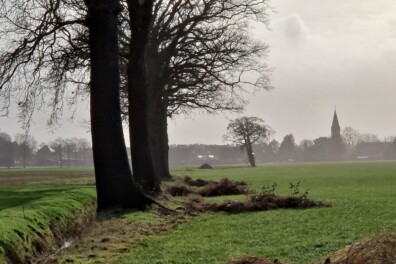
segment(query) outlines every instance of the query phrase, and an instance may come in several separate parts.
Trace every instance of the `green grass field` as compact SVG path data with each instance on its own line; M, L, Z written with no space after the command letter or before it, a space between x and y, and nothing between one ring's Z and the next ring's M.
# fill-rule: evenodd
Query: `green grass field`
M173 174L179 176L188 175L194 178L217 179L224 177L248 182L251 189L259 190L263 187L277 183L276 193L286 195L290 194L289 183L301 182L300 191L308 190L310 198L331 202L333 207L301 210L282 210L239 214L215 213L207 213L191 218L178 225L172 225L172 229L166 229L167 224L159 223L158 227L153 221L163 221L152 212L123 214L122 216L102 221L101 225L108 229L105 235L99 228L87 234L83 243L88 243L85 249L83 244L77 248L78 253L66 252L61 259L76 263L101 263L104 259L108 263L224 263L232 257L240 255L254 255L272 259L283 259L295 263L315 263L324 256L345 246L373 234L396 229L396 162L357 162L351 163L289 164L268 164L256 168L240 167L216 167L212 170L202 170L191 168L174 168ZM93 186L85 185L93 182L91 170L31 170L8 173L4 170L0 170L0 249L18 245L21 252L28 247L33 238L45 234L50 234L49 227L53 222L65 221L74 212L79 210L88 202L94 200L95 192ZM244 199L244 196L210 198L214 200L235 199ZM112 235L122 234L121 242L116 240ZM104 238L109 238L107 243L101 242ZM138 229L140 233L136 237L134 232ZM97 246L94 250L89 241ZM100 246L102 253L97 251ZM159 231L151 230L157 227Z
M231 215L224 213L212 213L203 215L179 226L176 230L163 234L150 237L142 241L138 249L131 254L122 256L118 263L223 263L234 255L255 255L273 259L284 259L296 263L313 263L330 252L335 251L366 236L396 227L396 162L366 162L364 163L341 163L264 165L257 168L237 168L225 167L212 170L178 169L173 172L178 175L188 175L205 179L218 179L225 176L235 180L244 180L251 184L251 188L259 190L265 185L270 185L275 181L278 186L277 191L282 194L289 194L289 183L301 181L301 191L308 189L311 198L332 202L333 207L328 208L301 210L283 210Z
M43 250L55 249L57 247L55 238L57 234L52 233L54 228L60 229L69 222L76 213L83 213L87 205L93 202L95 198L95 190L93 186L77 184L81 181L92 181L92 168L90 174L86 170L56 169L20 169L0 170L0 171L0 264L5 262L4 255L6 254L12 257L14 262L18 261L23 262L32 258L38 251ZM72 178L74 184L64 184L71 181Z

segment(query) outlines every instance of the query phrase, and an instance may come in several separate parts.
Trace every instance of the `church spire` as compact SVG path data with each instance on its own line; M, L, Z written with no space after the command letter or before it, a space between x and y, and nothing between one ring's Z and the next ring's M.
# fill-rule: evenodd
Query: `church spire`
M331 129L331 138L333 139L337 139L341 137L340 132L340 127L336 110L334 112L333 121Z

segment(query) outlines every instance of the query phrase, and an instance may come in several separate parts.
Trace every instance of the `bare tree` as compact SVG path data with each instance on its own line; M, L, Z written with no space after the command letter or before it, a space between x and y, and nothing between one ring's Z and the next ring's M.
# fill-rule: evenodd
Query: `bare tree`
M212 113L219 111L238 111L242 109L245 102L242 96L247 87L268 89L269 73L263 59L268 51L268 47L264 44L253 39L249 33L249 21L254 20L266 24L268 20L267 13L268 6L266 0L257 0L239 1L235 0L217 1L204 1L200 0L188 1L176 0L178 1L156 1L152 9L152 24L148 34L148 38L144 53L138 53L145 61L145 70L138 76L146 76L147 93L143 99L135 102L136 95L131 95L129 100L123 100L124 109L130 103L134 102L137 107L147 101L147 118L151 120L148 124L149 144L143 143L151 153L152 160L157 178L165 178L170 177L168 161L168 150L167 117L171 117L176 114L187 114L196 109L200 109ZM134 30L131 30L132 40L125 29L122 33L121 45L127 60L129 50L135 50L127 45L133 40ZM132 82L129 74L130 85L138 84L136 80ZM133 111L141 115L143 111ZM138 70L134 69L133 73L138 74ZM130 123L133 132L134 123ZM124 15L126 21L130 19Z
M22 164L23 168L26 168L26 165L28 160L33 154L37 146L37 142L34 138L33 136L25 134L18 134L15 136L15 140L18 145L19 154L22 160Z
M0 149L1 149L5 159L4 161L7 167L8 168L9 168L14 165L15 154L16 148L15 144L12 140L11 136L4 132L1 132L0 135Z
M121 11L121 6L117 0L87 0L88 12L88 21L91 70L90 100L91 104L91 129L98 200L98 211L113 209L117 207L126 208L144 208L150 201L138 189L133 179L129 166L128 158L124 140L122 125L120 103L120 79L118 49L118 15ZM140 0L130 0L131 4L136 5L137 12L145 8L140 5ZM142 30L141 25L137 22L137 29ZM142 37L141 41L144 42L144 36L136 36Z
M49 124L55 123L66 100L74 103L76 98L85 91L89 79L89 91L91 106L91 125L98 204L98 211L116 208L142 208L149 202L137 189L130 171L123 135L121 120L119 85L120 81L118 57L118 15L122 7L117 0L88 0L84 1L70 0L0 0L0 33L2 37L2 43L6 48L0 54L0 94L4 100L3 109L6 113L11 103L11 99L16 97L24 127L28 128L35 109L41 106L51 108Z
M88 152L91 148L91 145L89 141L85 138L79 138L77 142L77 150L80 155L80 160L81 158L82 165L86 165L87 163L88 156Z
M360 132L355 129L351 127L345 127L342 131L341 136L342 140L348 151L352 151L357 145L361 140L361 136Z
M63 156L65 144L64 140L62 138L58 137L53 141L49 143L49 146L54 150L58 157L58 163L60 168L64 167L63 166Z
M264 122L261 118L255 117L242 117L231 121L227 127L227 133L223 136L223 140L227 142L231 142L235 144L244 148L247 152L247 154L251 167L256 167L255 160L253 150L253 144L263 142L269 139L269 137L274 133L270 126L264 124Z
M380 141L377 135L370 133L365 133L360 135L360 141L363 142L378 142Z
M88 34L85 25L85 16L86 10L83 1L71 0L54 0L32 1L0 0L0 33L2 37L3 50L0 54L0 80L1 96L3 100L2 110L7 113L12 99L15 98L19 109L19 116L24 128L28 129L35 110L44 107L49 110L49 117L48 121L50 125L56 123L65 103L75 104L76 97L86 91L86 85L79 85L88 81L89 63L87 38L81 37Z
M150 107L153 103L150 97L148 83L148 75L146 67L148 58L146 52L150 27L152 24L153 0L147 0L143 2L128 0L127 4L129 15L129 25L131 37L129 44L128 71L127 69L128 83L128 89L129 115L131 150L133 170L133 175L140 186L146 192L154 195L160 193L160 178L156 177L154 164L153 162L150 141L150 122L154 122L150 117Z
M64 139L63 142L63 150L66 156L67 162L67 166L70 167L71 165L71 158L73 151L74 153L75 146L74 141L73 143L72 139Z

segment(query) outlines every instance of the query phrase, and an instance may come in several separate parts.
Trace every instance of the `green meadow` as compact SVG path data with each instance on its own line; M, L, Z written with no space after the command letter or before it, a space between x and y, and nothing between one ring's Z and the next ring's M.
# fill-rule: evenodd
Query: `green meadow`
M224 213L208 213L193 219L164 234L149 237L141 241L138 249L114 262L127 263L224 263L233 256L242 255L251 255L260 256L270 259L283 259L295 263L313 263L328 254L369 235L396 228L396 162L357 162L355 163L281 164L264 165L254 168L219 167L212 170L203 170L180 168L174 171L175 176L189 175L195 178L218 179L225 177L235 180L243 180L249 183L251 188L258 190L277 182L277 193L286 195L290 193L289 183L301 182L300 191L308 190L310 198L331 202L333 207L327 208L300 210L282 210L232 215Z
M95 230L86 234L86 240L100 245L105 253L102 259L90 244L86 250L80 245L77 259L73 254L74 249L64 253L61 259L71 263L106 263L224 263L232 257L244 255L253 255L271 259L279 259L295 263L315 263L328 254L368 236L396 229L396 162L344 162L346 163L268 164L253 168L241 166L228 166L216 167L211 170L201 170L194 168L174 168L172 173L176 176L186 175L196 178L217 180L224 177L248 182L249 188L259 191L266 186L271 186L276 183L276 194L287 195L291 193L290 184L300 182L300 192L308 191L310 198L332 203L332 207L301 210L280 210L237 214L217 213L204 213L194 217L189 217L180 224L149 233L150 226L156 226L152 221L162 221L153 211L123 214L118 222L114 217L102 222L105 227L117 222L117 232L124 233L123 241L122 247L128 248L120 250L121 245L113 245L118 251L111 252L113 238L105 240L101 231ZM92 171L63 170L27 171L25 177L21 172L11 175L0 169L0 255L12 247L21 255L26 254L33 241L40 237L54 238L56 234L51 233L50 226L70 220L74 213L80 211L95 198L95 191L92 185ZM244 199L244 195L211 198L211 200ZM139 236L134 236L133 220L141 223ZM121 231L123 223L128 224L127 234ZM144 218L149 224L144 230ZM22 183L21 178L26 177L26 182ZM114 231L105 234L110 237Z

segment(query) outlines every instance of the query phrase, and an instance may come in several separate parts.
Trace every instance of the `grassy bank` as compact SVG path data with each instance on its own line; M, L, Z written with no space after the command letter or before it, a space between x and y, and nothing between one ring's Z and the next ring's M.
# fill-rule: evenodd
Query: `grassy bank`
M7 258L13 263L27 263L46 252L50 252L58 247L61 240L73 236L75 231L78 232L79 224L83 225L88 219L94 209L93 204L95 197L95 190L93 186L79 185L62 185L58 184L46 185L39 184L43 178L50 182L61 182L67 178L80 178L68 171L59 172L63 177L59 177L55 174L50 175L50 171L46 170L39 172L39 170L34 170L34 172L27 170L13 170L9 171L3 170L0 173L0 181L3 181L0 187L0 263L5 263ZM23 183L21 178L24 173L25 176ZM21 183L16 185L16 180ZM65 177L67 173L70 177Z

